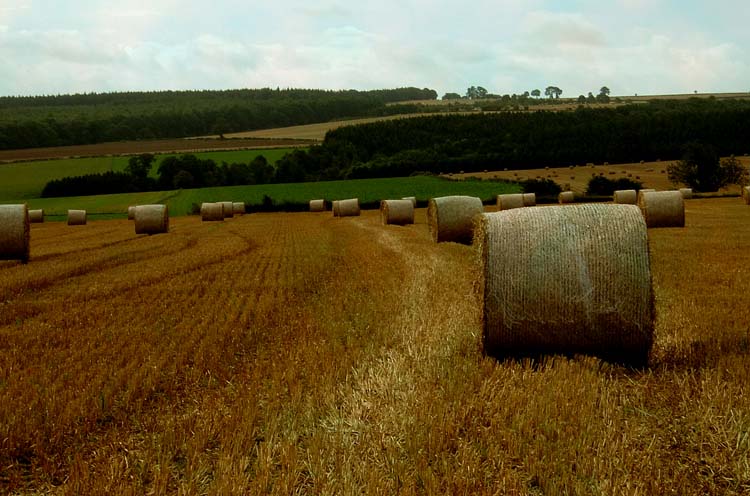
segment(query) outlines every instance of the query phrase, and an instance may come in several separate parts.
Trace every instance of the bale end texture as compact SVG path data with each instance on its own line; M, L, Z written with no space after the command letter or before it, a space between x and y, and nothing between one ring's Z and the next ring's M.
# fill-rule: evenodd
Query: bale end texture
M154 205L142 205L136 206L134 215L135 231L136 234L146 234L150 235L163 233L167 233L169 229L169 220L168 207L165 205L158 204Z
M466 244L472 244L475 217L485 211L482 202L479 198L467 196L448 196L435 198L429 200L427 213L428 227L434 242L454 242Z
M414 203L409 199L402 199L400 200L382 200L380 206L381 220L384 225L394 224L397 225L405 225L414 223Z
M87 221L87 214L86 210L68 210L67 221L68 226L78 225L86 225Z
M0 260L19 260L23 263L27 263L29 259L30 249L30 224L27 204L13 204L11 205L0 205Z
M483 340L485 353L498 357L536 357L549 354L590 354L609 361L637 366L646 366L653 339L654 309L646 226L637 206L586 204L532 209L519 209L482 215L476 225L476 240L481 258L483 317Z
M685 219L684 200L682 194L678 191L643 192L640 196L638 205L640 208L648 228L673 227L684 227L685 223Z

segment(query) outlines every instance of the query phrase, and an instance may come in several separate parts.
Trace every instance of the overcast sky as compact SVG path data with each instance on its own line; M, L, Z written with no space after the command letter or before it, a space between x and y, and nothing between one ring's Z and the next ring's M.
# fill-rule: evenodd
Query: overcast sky
M564 96L577 96L607 85L614 95L698 92L727 92L750 91L750 1L582 0L476 0L472 2L412 0L367 2L272 0L259 1L223 0L203 1L155 0L0 0L0 96L137 90L281 87L343 89L367 89L411 86L435 88L440 95L449 91L464 94L468 86L479 85L497 94L516 93L552 85L562 88Z

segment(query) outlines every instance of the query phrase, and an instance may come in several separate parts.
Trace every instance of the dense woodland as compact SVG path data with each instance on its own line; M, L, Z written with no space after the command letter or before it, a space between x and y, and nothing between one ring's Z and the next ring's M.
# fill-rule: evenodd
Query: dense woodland
M386 105L396 102L437 99L437 93L432 89L400 88L389 90L357 91L296 90L263 89L251 90L109 93L27 97L0 97L0 149L8 149L87 144L111 141L185 137L323 122L340 118L390 115L421 110L417 105Z

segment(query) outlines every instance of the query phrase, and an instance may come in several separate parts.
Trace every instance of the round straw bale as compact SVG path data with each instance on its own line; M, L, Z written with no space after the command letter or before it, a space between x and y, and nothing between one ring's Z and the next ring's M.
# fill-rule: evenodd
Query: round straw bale
M223 217L226 218L232 218L234 214L233 202L229 201L228 201L219 202L222 204L223 213Z
M523 200L524 206L535 206L536 204L536 198L535 193L524 193L523 196Z
M682 194L678 191L643 192L639 198L639 206L645 219L647 227L651 228L662 227L684 227L685 222L684 207L684 200Z
M682 195L685 200L694 198L693 197L693 193L692 188L680 188L679 191Z
M30 210L28 211L29 219L31 223L43 223L44 221L44 210L42 209L33 209L35 210Z
M411 200L414 208L418 207L417 206L417 201L416 197L412 196L408 197L404 197L401 199L406 200Z
M521 192L516 194L505 194L497 195L496 201L498 210L507 210L517 208L521 208L525 206L524 200L524 196Z
M360 216L360 211L359 200L356 198L352 199L340 200L338 204L339 212L339 217L354 216Z
M134 206L129 206L128 209L128 220L134 220L135 210L136 207Z
M325 204L325 200L323 199L318 199L314 200L310 200L309 203L309 208L310 212L324 212L326 209Z
M87 221L87 214L86 210L68 210L67 215L67 223L69 226L78 225L86 225Z
M393 224L399 225L414 224L414 203L409 199L402 199L400 200L385 200L381 201L380 208L382 222L386 225Z
M619 204L630 204L635 205L637 202L637 194L636 190L618 190L614 192L614 203Z
M169 219L168 208L166 205L157 204L153 205L142 205L136 206L134 215L135 231L136 234L151 234L167 233L169 229Z
M742 197L745 201L745 204L750 204L750 186L744 186L741 191L742 193Z
M574 203L575 199L574 193L571 191L562 191L564 192L560 192L558 196L558 200L559 204L561 204Z
M636 205L583 204L535 209L520 209L482 215L477 224L476 240L483 268L483 338L485 353L500 357L537 356L543 354L591 354L607 360L641 366L646 364L653 340L654 312L646 225Z
M333 216L335 217L339 217L339 202L340 201L336 200L332 202L332 206Z
M429 230L435 242L445 242L449 241L468 244L472 243L474 226L474 217L484 212L484 208L482 202L479 198L467 196L448 196L429 199L427 215Z
M24 263L28 262L29 258L30 244L30 232L28 208L26 204L11 204L9 205L0 205L0 260L20 260Z
M214 203L206 202L201 204L201 209L200 209L202 221L223 221L224 217L223 210L223 205L220 203Z
M246 212L246 207L244 202L233 202L233 214L236 215L244 215Z
M649 188L644 188L646 189L642 189L638 190L637 199L637 203L639 206L641 202L641 198L644 193L654 192L657 190Z

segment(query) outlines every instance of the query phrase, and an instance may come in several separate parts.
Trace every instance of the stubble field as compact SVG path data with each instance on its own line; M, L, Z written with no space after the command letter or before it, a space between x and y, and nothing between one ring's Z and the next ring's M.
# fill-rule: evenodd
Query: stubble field
M101 221L74 228L56 222L32 226L31 263L0 262L0 492L49 492L67 494L255 494L259 493L386 494L738 494L750 491L750 422L748 336L750 279L743 274L749 263L750 208L736 198L687 201L686 229L649 230L657 314L655 343L649 368L635 371L586 358L549 358L541 363L497 361L482 355L476 255L470 246L432 243L421 210L413 227L381 226L377 212L364 212L361 218L332 219L329 214L254 214L209 225L194 217L175 218L170 234L137 237L126 220Z

